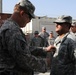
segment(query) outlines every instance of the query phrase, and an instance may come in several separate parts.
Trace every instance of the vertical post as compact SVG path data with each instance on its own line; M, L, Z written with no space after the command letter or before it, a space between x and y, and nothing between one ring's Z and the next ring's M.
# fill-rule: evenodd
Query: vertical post
M2 13L2 0L0 0L0 13Z

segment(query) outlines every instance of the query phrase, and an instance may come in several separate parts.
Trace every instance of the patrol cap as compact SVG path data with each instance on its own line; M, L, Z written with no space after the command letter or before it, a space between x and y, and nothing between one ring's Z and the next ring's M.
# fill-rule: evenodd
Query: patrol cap
M53 22L56 23L66 23L64 22L69 23L71 24L72 22L72 17L70 16L63 15L59 17L56 19L57 20Z
M53 31L50 31L50 34L53 34Z
M32 18L35 18L34 12L35 10L35 6L28 0L18 0L20 1L16 4L18 4L23 7L27 9L28 11L28 12Z
M39 32L37 31L35 31L34 34L39 34Z
M46 27L42 27L42 29L46 29Z
M72 22L71 26L76 26L76 22Z

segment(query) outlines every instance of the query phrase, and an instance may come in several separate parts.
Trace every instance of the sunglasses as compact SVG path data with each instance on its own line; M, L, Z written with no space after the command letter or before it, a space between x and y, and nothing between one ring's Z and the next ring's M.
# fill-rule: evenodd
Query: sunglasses
M29 16L30 21L32 18L32 17L29 13L25 13Z
M75 26L70 26L73 27Z
M65 23L57 23L57 25L63 25Z
M32 19L32 17L30 13L26 12L24 13L28 15L30 20Z

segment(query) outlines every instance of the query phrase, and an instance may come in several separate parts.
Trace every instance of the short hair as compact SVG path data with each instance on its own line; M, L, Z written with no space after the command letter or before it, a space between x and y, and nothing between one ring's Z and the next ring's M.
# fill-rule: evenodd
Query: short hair
M29 11L25 8L21 6L19 5L21 4L16 4L14 8L14 12L20 12L22 10L26 12L27 14L28 12Z

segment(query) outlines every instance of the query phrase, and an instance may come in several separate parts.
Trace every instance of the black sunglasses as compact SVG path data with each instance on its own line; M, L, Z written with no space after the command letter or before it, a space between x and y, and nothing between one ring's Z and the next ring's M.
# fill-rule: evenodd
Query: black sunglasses
M30 20L32 19L32 17L30 13L26 12L24 13L28 15Z
M63 25L65 23L56 23L59 25Z
M30 21L32 19L32 15L31 17L30 13L26 13L29 17Z

